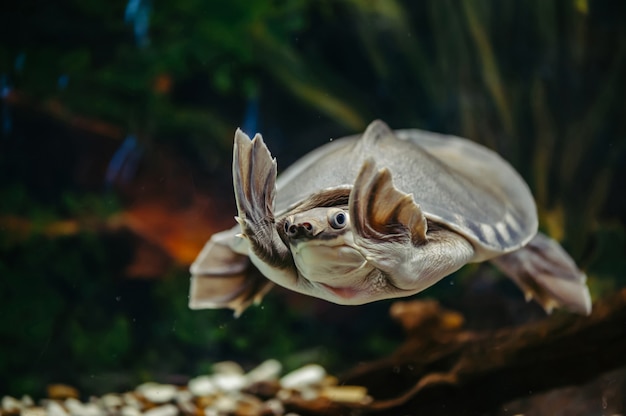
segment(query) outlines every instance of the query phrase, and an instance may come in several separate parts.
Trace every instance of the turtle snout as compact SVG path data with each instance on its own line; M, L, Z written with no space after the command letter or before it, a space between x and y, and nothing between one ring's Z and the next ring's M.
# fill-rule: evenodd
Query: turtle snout
M308 238L315 236L314 227L312 223L307 221L299 222L293 222L287 219L284 226L286 235L291 239Z

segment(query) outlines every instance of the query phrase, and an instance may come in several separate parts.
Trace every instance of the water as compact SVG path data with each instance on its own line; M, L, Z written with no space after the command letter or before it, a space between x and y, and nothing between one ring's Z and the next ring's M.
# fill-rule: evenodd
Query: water
M453 5L446 2L293 2L272 5L259 1L157 3L140 1L0 5L0 118L0 395L45 397L47 384L61 382L77 387L85 395L129 390L143 381L206 374L215 362L232 359L248 369L275 357L289 370L315 362L337 375L392 353L407 338L390 313L393 300L352 307L339 306L277 288L235 320L229 310L192 311L188 308L189 266L212 233L231 227L236 213L231 180L232 142L236 127L262 133L281 170L312 149L346 135L360 133L371 120L381 118L394 128L418 128L470 138L502 154L527 181L537 203L541 229L560 241L587 275L593 299L606 299L626 285L626 200L622 189L626 166L624 100L625 12L618 2L569 2L552 5L491 1ZM548 319L539 306L527 302L517 287L488 265L467 267L416 297L438 299L443 306L462 314L446 322L453 326L462 320L469 330L490 331ZM624 374L617 363L581 376L579 365L564 369L558 387L546 392L540 383L529 382L528 397L510 399L503 414L550 414L552 408L568 409L573 414L623 414ZM389 373L402 377L421 368L414 364ZM605 356L608 347L590 350L588 361Z

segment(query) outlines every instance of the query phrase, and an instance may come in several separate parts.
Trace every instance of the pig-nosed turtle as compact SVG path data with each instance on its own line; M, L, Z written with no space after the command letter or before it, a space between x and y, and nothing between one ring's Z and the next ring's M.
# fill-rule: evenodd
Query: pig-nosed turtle
M497 154L469 140L417 130L391 130L383 121L373 121L362 135L334 140L304 156L276 179L276 164L259 134L252 140L239 129L235 135L233 167L234 188L238 212L236 227L212 236L191 267L190 307L195 309L230 307L239 315L252 301L258 302L274 283L295 291L340 304L362 304L382 299L408 296L422 291L469 262L491 261L516 282L528 299L534 298L549 312L556 306L587 314L591 311L591 303L585 276L558 243L537 231L538 223L535 204L528 187L515 170Z

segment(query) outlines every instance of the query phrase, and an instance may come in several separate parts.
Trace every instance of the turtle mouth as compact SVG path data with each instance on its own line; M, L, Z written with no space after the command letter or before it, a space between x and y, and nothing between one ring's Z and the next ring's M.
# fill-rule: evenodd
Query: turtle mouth
M326 284L325 283L317 282L320 285L330 292L339 297L343 299L351 299L355 297L358 293L360 292L353 287L337 287Z

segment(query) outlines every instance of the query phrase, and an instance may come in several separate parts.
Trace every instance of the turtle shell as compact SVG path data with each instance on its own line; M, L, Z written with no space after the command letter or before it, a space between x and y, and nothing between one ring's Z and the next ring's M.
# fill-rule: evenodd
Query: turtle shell
M417 130L390 130L384 122L375 120L361 136L351 136L334 140L305 155L282 173L278 179L275 212L280 215L324 190L339 188L351 189L365 159L372 158L379 169L385 167L390 170L395 187L411 195L429 220L465 236L474 246L477 252L474 261L480 261L516 250L527 244L536 233L538 224L535 203L527 185L517 172L495 152L466 139Z

